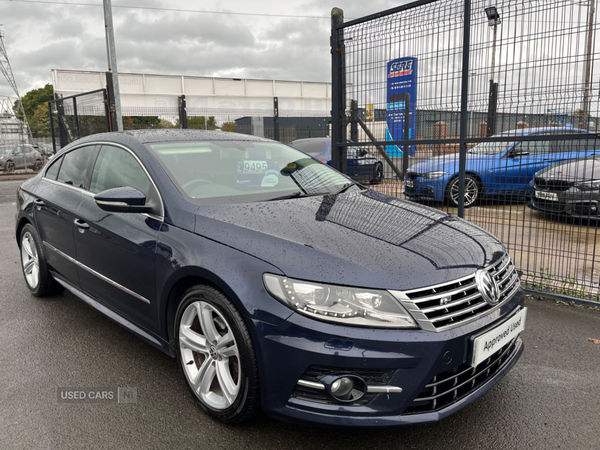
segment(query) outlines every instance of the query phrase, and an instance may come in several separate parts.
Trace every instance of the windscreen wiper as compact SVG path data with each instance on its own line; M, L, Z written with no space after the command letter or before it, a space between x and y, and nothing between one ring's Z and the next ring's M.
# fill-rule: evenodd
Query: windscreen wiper
M340 194L346 191L351 187L356 185L356 183L350 182L352 183L345 184L339 191L335 193L335 195Z
M283 196L273 198L268 200L268 201L272 201L288 199L303 197L308 196L307 194L301 191L297 191Z

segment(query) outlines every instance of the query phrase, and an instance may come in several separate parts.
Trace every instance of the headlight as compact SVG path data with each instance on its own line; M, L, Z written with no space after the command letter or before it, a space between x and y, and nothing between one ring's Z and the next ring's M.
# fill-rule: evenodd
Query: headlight
M417 328L416 323L404 308L389 292L376 290L324 284L308 282L270 274L264 274L263 278L266 289L275 298L300 313L313 318L342 324L369 327L402 328Z
M577 182L576 181L575 186L582 190L596 190L600 189L600 180L591 180L589 181L581 182Z
M426 179L437 179L441 177L447 173L448 172L440 171L433 171L435 172L431 172L422 174L422 176Z

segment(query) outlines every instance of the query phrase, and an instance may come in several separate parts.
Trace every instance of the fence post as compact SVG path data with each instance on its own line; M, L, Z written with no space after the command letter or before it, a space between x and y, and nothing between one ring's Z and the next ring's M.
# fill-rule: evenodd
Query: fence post
M280 141L280 135L279 118L278 97L274 97L274 140L276 141Z
M332 72L332 131L331 135L332 147L332 167L343 173L347 173L346 147L339 146L339 144L346 142L346 119L345 115L346 105L345 66L345 58L343 36L343 32L337 28L344 23L343 10L339 8L333 8L331 14L331 25L332 29L331 36Z
M69 140L68 131L65 125L64 110L64 105L62 99L57 99L56 103L57 109L57 116L59 133L59 137L61 148L63 148L69 144Z
M117 128L117 119L115 107L114 89L113 80L113 74L110 72L106 72L107 92L108 97L109 115L109 124L110 128L109 131L112 131Z
M49 112L50 124L52 139L53 154L56 154L56 143L54 125L53 113L52 106L53 102L51 101L52 102L48 102L48 108Z
M178 97L178 101L179 117L180 129L187 129L188 127L187 115L187 111L185 95L182 95ZM205 120L205 127L206 125L206 118Z
M490 80L490 85L489 98L487 120L487 138L495 134L496 120L497 105L498 91L498 83L494 83L493 80Z
M405 141L409 140L410 118L410 93L407 92L405 95L405 111L403 137ZM409 159L409 145L405 144L403 147L403 152L402 169L403 177L406 175L408 167Z
M74 116L75 134L75 139L79 139L80 137L79 125L77 107L76 97L72 97L74 113L73 111Z
M103 89L103 98L105 109L105 119L106 131L109 132L111 131L110 110L109 101L107 90L107 89Z
M465 140L467 138L468 112L468 94L469 72L469 62L470 28L471 0L465 0L464 5L463 43L462 74L461 97L461 106L459 148L459 182L458 205L458 216L464 219L465 172L466 170L466 156L467 146Z
M350 140L353 142L358 142L359 138L358 137L358 100L351 100L351 104L350 133Z

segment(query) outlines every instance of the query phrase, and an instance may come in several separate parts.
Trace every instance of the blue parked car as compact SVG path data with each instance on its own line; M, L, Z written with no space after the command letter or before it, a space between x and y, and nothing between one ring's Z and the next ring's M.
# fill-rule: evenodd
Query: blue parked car
M363 183L380 184L383 180L383 162L378 158L370 154L365 150L358 147L349 147L347 150L347 175L356 181ZM331 165L332 154L331 151L331 138L327 137L321 138L313 138L299 139L290 143L291 146L306 153L324 163Z
M529 184L536 172L558 162L575 158L581 158L593 155L600 146L600 141L596 141L596 135L583 130L566 127L515 129L494 136L515 137L509 142L487 142L476 145L467 152L464 207L471 206L484 195L525 195L531 192ZM404 193L408 197L415 199L426 199L440 201L446 201L452 206L458 206L459 164L459 154L455 153L426 159L416 163L409 168L405 177ZM536 135L543 136L555 134L583 134L590 134L590 139L519 141L519 137Z
M382 426L437 421L466 406L499 382L519 359L524 347L519 334L525 328L527 312L517 271L503 245L492 235L466 221L437 210L380 194L363 186L301 152L281 143L243 134L192 130L142 130L86 136L63 148L42 171L19 187L15 231L25 284L34 297L52 296L64 289L175 359L192 397L202 411L222 422L235 423L250 419L261 407L267 414L289 420L347 426Z

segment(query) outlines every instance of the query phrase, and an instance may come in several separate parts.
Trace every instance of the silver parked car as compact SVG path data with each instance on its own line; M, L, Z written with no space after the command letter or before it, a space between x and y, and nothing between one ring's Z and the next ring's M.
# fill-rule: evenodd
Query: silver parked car
M1 150L0 159L0 169L8 173L12 172L16 169L30 168L37 172L43 167L43 156L38 149L28 144L20 144L12 147L6 147Z

